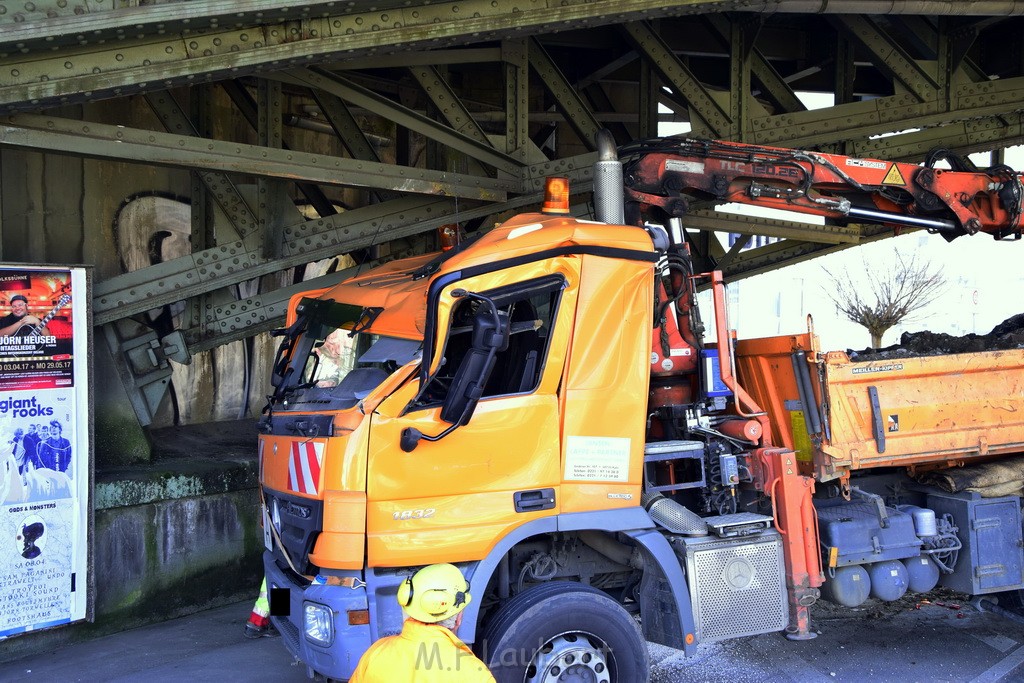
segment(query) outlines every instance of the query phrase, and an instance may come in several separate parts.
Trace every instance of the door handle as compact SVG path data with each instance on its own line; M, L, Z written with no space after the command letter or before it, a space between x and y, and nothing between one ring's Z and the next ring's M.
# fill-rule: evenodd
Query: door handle
M540 489L514 492L514 499L515 509L517 513L530 512L555 508L555 493L553 488L547 488L545 489Z

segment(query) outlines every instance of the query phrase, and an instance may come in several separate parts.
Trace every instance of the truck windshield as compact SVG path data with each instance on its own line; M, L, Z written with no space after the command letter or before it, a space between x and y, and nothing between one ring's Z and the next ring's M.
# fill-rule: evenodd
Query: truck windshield
M311 300L299 309L305 317L298 321L303 324L295 329L297 336L285 339L282 343L293 347L287 371L283 373L276 397L277 409L309 409L309 404L315 402L317 409L344 409L354 406L398 368L419 356L422 345L421 341L377 335L366 329L372 327L374 312L354 306Z

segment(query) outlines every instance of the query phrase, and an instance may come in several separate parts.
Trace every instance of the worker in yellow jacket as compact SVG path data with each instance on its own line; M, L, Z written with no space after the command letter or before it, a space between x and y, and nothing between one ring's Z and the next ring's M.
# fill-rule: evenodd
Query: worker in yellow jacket
M407 616L401 633L378 640L362 656L349 683L394 683L399 681L411 683L450 683L469 682L494 683L495 679L487 668L454 633L461 623L463 609L470 603L469 585L458 568L450 564L438 564L425 567L406 579L399 587L397 597Z

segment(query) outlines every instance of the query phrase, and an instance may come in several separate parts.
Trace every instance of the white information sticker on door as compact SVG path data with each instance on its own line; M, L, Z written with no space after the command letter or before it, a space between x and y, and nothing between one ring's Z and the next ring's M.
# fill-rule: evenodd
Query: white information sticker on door
M567 439L564 480L605 481L628 481L629 462L631 439L614 437L569 436Z

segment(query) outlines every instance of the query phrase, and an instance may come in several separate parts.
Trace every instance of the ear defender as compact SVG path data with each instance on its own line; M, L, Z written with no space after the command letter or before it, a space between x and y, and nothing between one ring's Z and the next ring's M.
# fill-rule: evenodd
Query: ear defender
M396 591L396 600L403 609L407 617L425 623L435 623L446 620L462 611L472 600L469 584L458 568L450 564L440 564L424 567L400 582Z
M400 585L396 596L399 603L402 607L406 607L411 604L414 593L414 588L412 578L410 574Z
M459 604L458 600L460 596L464 602L464 595L461 591L457 593L454 602L452 591L444 589L430 589L420 597L420 608L433 617L441 617L451 608Z

